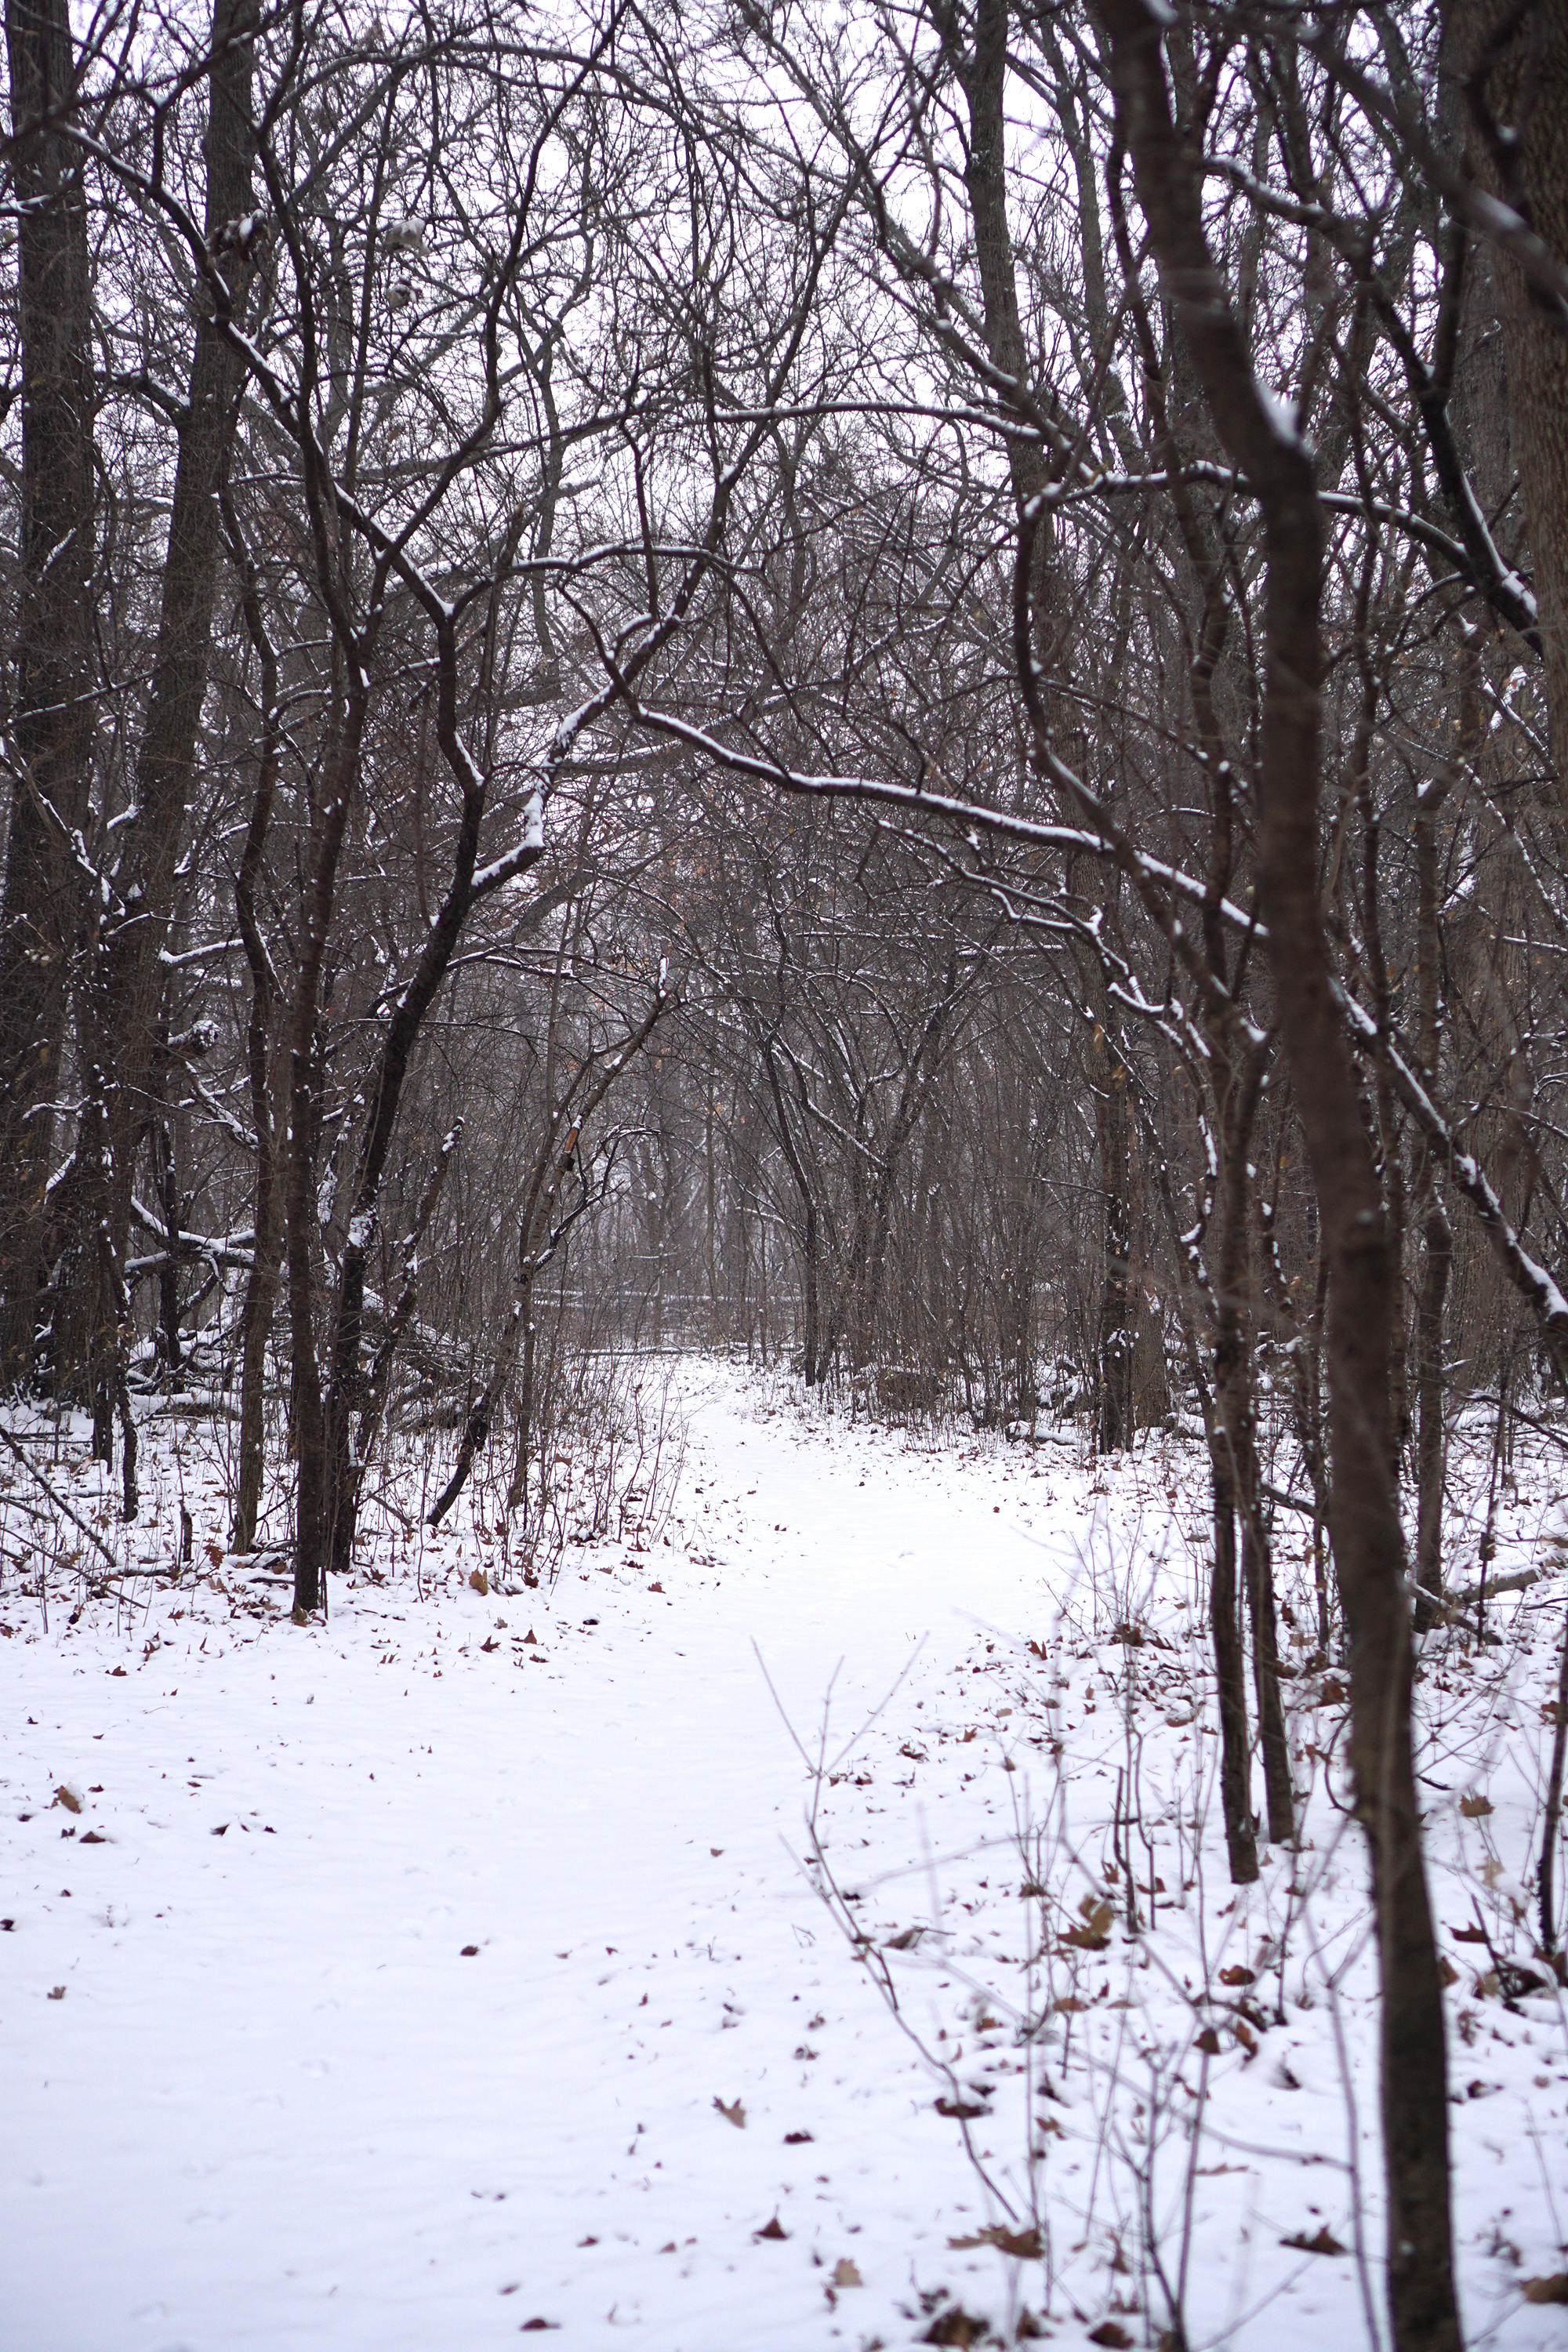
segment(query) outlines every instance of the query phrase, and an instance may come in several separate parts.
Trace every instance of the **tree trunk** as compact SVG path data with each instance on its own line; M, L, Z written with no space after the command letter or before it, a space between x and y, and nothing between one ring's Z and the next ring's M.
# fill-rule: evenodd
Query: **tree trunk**
M1130 1199L1131 1164L1126 1092L1127 1071L1108 1031L1103 1036L1104 1084L1096 1089L1096 1119L1104 1200L1104 1259L1097 1346L1099 1394L1097 1444L1102 1456L1131 1445L1133 1434L1132 1386L1132 1324L1129 1281L1131 1240Z
M1352 1718L1349 1749L1359 1816L1368 1842L1381 1977L1382 2106L1387 2190L1388 2295L1394 2352L1458 2352L1460 2336L1452 2268L1446 2047L1442 1994L1422 1850L1411 1741L1411 1618L1390 1416L1389 1366L1396 1274L1342 1018L1335 999L1320 897L1320 694L1324 667L1321 625L1324 532L1310 452L1268 409L1207 245L1200 202L1200 160L1173 121L1157 20L1136 0L1100 0L1100 14L1110 39L1121 130L1133 160L1138 195L1166 294L1227 455L1247 475L1262 509L1267 549L1266 676L1260 740L1259 890L1293 1091L1307 1141L1331 1277L1329 1343L1334 1550L1351 1645Z
M1437 1158L1427 1137L1417 1137L1411 1188L1414 1220L1421 1236L1422 1263L1416 1304L1415 1349L1416 1407L1415 1459L1417 1503L1415 1623L1422 1628L1434 1622L1443 1590L1442 1517L1445 1480L1445 1309L1453 1255L1453 1234L1440 1196ZM1447 780L1436 776L1418 789L1416 801L1418 1055L1425 1073L1436 1077L1440 1043L1437 814ZM1461 755L1474 748L1461 731ZM1460 657L1468 668L1474 659L1467 646ZM1461 730L1464 704L1474 698L1461 697Z
M1568 260L1568 0L1448 0L1447 64L1465 86L1470 163L1482 185L1519 211L1558 258ZM1533 299L1524 275L1510 253L1500 247L1493 257L1505 355L1510 433L1531 553L1553 759L1563 825L1568 828L1568 341Z
M218 500L226 478L243 363L222 335L205 291L197 295L198 317L185 404L177 433L177 455L148 711L137 763L134 821L128 830L118 881L122 911L106 926L94 963L90 1017L108 1076L108 1168L111 1244L123 1264L136 1152L153 1115L152 1065L163 992L163 953L174 908L177 868L194 773L221 548ZM210 251L231 253L225 276L232 299L240 296L251 265L232 240L233 225L251 213L255 138L251 117L255 0L216 0L212 24L205 224Z
M272 1089L275 998L274 969L259 929L256 898L276 790L280 740L278 662L262 614L254 564L240 537L237 517L226 499L223 509L240 576L242 610L260 669L262 735L256 791L235 888L236 908L252 984L247 1042L247 1071L256 1147L252 1260L241 1314L239 1461L232 1549L242 1555L254 1549L264 1484L265 1389L267 1354L273 1326L283 1241Z
M67 0L7 0L6 25L14 142L11 158L19 257L18 316L21 348L22 481L14 698L8 730L15 756L0 933L0 1390L30 1380L46 1252L46 1197L81 884L74 838L85 830L89 808L95 667L89 583L94 563L92 419L86 206L79 163L55 126L74 99L74 60Z
M318 1113L316 1086L322 973L332 916L338 868L356 782L369 698L363 672L355 672L324 761L311 863L303 908L303 940L289 1028L288 1110L282 1183L294 1444L298 1463L294 1571L294 1608L305 1615L320 1607L328 1538L328 1437L317 1348L315 1298L315 1248L319 1234L317 1194Z

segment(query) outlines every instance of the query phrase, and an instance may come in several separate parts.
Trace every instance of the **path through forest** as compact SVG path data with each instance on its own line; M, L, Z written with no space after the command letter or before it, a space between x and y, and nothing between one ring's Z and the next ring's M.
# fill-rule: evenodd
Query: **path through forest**
M377 2349L498 2343L536 2315L600 2345L619 2326L668 2348L860 2339L847 2291L837 2318L824 2297L835 2263L851 2258L879 2305L921 2274L938 2207L962 2225L975 2190L930 2083L795 1866L806 1777L762 1677L753 1641L799 1729L814 1733L837 1662L832 1747L882 1697L922 1634L921 1690L984 1648L975 1620L1017 1628L1038 1604L1045 1570L995 1466L822 1432L786 1411L760 1418L726 1386L693 1403L680 1518L650 1559L602 1554L545 1592L482 1599L467 1585L471 1538L426 1551L435 1598L361 1583L317 1632L228 1621L219 1595L51 1646L5 1645L24 1721L10 1744L8 1994L0 2105L21 2169L6 2179L7 2341L22 2352L318 2344ZM1005 1787L991 1741L965 1749L964 1844ZM69 1780L86 1801L79 1822L49 1794ZM777 2216L786 2242L754 2236Z
M1201 1587L1205 1487L1198 1449L1157 1438L1118 1464L1091 1464L1063 1432L1038 1446L851 1425L726 1370L687 1364L678 1376L689 1435L668 1542L575 1546L554 1589L479 1593L469 1577L502 1566L479 1493L440 1539L408 1526L309 1629L233 1559L175 1583L141 1574L66 1622L11 1589L0 1612L0 1696L8 1735L0 1789L0 2227L4 2352L480 2352L534 2326L595 2352L624 2338L660 2352L913 2345L964 2311L1015 2341L1027 2309L1074 2343L1156 2340L1167 2315L1143 2234L1151 2215L1173 2286L1185 2238L1189 2339L1307 2352L1380 2305L1373 1995L1361 1854L1328 1763L1343 1722L1343 1688L1304 1667L1289 1688L1306 1842L1237 1897L1222 1864ZM1524 2294L1563 2270L1568 2061L1558 1993L1503 2000L1473 1922L1521 1963L1530 1939L1518 1877L1535 1817L1555 1611L1531 1615L1529 1595L1499 1605L1502 1642L1479 1654L1444 1633L1425 1653L1423 1784L1454 2008L1458 2228L1469 2320L1510 2352L1560 2342L1561 2310ZM203 1546L222 1553L221 1465L149 1429L145 1564L169 1541L181 1482ZM837 1925L796 1864L811 1783L757 1655L808 1747L832 1688L821 1824L843 1906ZM1552 1488L1526 1479L1509 1499L1499 1560L1562 1557ZM1136 1813L1137 1935L1116 1861L1118 1808ZM80 1444L53 1471L84 1509L102 1482ZM876 1991L883 1965L926 2055ZM891 1701L847 1757L838 1752L898 1681Z

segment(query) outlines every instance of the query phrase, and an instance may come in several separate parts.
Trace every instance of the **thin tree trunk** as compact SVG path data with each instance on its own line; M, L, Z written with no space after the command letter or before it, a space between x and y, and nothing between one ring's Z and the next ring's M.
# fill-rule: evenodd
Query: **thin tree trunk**
M1565 1753L1568 1749L1568 1613L1566 1610L1561 1641L1553 1742L1545 1798L1539 1881L1539 1919L1542 1951L1554 1961L1560 1980L1568 1982L1555 1922L1555 1866L1560 1846Z
M1129 1276L1131 1242L1130 1203L1131 1162L1126 1097L1127 1071L1107 1031L1102 1049L1106 1066L1104 1084L1096 1089L1096 1121L1104 1201L1104 1259L1097 1343L1098 1398L1097 1445L1101 1455L1123 1450L1133 1441L1132 1339Z
M243 1556L254 1548L264 1485L265 1386L267 1355L273 1326L283 1242L271 1075L276 987L272 963L258 926L257 895L276 790L280 738L278 662L261 610L255 567L240 536L237 520L226 499L223 511L240 575L242 609L261 672L262 737L255 797L235 887L237 916L252 982L247 1055L256 1156L253 1209L253 1253L241 1314L239 1459L232 1549Z
M1453 1235L1439 1191L1437 1160L1428 1137L1417 1137L1411 1189L1414 1218L1421 1236L1422 1267L1417 1295L1415 1341L1416 1406L1415 1460L1417 1502L1415 1623L1421 1629L1434 1622L1444 1588L1442 1527L1446 1457L1445 1400L1445 1309L1453 1255ZM1439 903L1436 817L1447 780L1436 776L1418 789L1416 803L1418 1054L1424 1071L1436 1076L1439 1048Z

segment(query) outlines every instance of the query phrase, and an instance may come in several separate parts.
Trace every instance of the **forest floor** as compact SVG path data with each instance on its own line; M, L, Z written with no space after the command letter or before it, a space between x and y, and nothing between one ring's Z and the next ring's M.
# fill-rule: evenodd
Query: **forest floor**
M1192 2347L1376 2344L1382 2310L1373 1959L1359 1838L1342 1812L1343 1684L1315 1651L1304 1522L1281 1521L1280 1589L1296 1620L1289 1700L1304 1841L1238 1894L1225 1872L1202 1590L1206 1488L1199 1447L1157 1435L1112 1465L1085 1462L1076 1433L1030 1446L828 1420L780 1384L689 1362L675 1374L684 1446L668 1521L635 1541L570 1544L555 1583L516 1591L481 1489L442 1537L420 1529L416 1486L321 1622L291 1623L287 1590L225 1555L224 1463L205 1429L148 1423L143 1522L126 1532L74 1426L38 1455L54 1489L125 1559L115 1590L87 1597L100 1563L11 1460L0 1493L0 2232L5 2352L216 2352L237 2347L469 2352L555 2327L568 2345L708 2352L1018 2340L1156 2346L1179 2298ZM1563 1994L1538 1983L1525 1884L1537 1853L1567 1523L1555 1462L1521 1454L1499 1507L1496 1570L1543 1566L1553 1580L1493 1603L1487 1645L1451 1627L1423 1643L1422 1759L1435 1900L1448 1968L1457 2226L1468 2341L1523 2352L1568 2341L1568 2311L1545 2297L1568 2265L1568 2045ZM1487 1432L1457 1444L1451 1578L1472 1575L1485 1496ZM182 1493L194 1520L195 1566L173 1580Z

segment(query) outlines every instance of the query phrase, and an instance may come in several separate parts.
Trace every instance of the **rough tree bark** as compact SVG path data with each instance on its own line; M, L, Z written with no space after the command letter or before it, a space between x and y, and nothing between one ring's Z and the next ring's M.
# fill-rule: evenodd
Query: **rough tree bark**
M73 51L67 0L6 0L6 28L13 134L11 167L17 216L22 441L21 513L14 696L6 749L11 805L0 934L0 1388L30 1379L46 1247L46 1198L80 891L79 839L89 810L95 670L89 582L94 562L92 414L86 205L79 164L60 127L74 100Z

